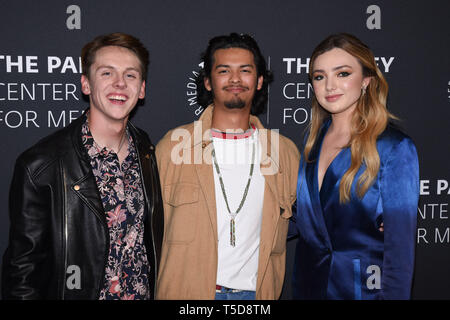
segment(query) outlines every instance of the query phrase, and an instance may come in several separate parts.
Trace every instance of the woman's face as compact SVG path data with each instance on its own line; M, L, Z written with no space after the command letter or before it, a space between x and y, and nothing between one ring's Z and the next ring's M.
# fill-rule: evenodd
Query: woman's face
M337 115L351 115L355 108L362 92L362 88L369 85L370 77L364 77L362 71L362 67L357 59L343 49L337 48L332 49L318 56L313 63L312 74L312 83L317 100L322 107L334 116Z

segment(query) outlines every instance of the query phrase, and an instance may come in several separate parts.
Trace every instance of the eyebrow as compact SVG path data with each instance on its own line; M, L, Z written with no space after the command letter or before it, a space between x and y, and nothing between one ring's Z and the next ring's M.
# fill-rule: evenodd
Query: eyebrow
M215 69L221 68L222 67L226 68L230 68L230 65L220 64L216 66ZM240 65L239 68L243 68L248 67L253 68L255 67L251 64L247 64L243 65Z
M110 69L115 69L115 67L108 65L101 65L97 67L96 71L97 71L103 68ZM133 67L129 67L124 70L129 71L135 71L139 73L140 73L140 69Z
M351 66L347 65L343 65L335 67L331 70L334 71L341 69L346 68L354 69ZM325 72L325 71L321 69L317 69L312 71L314 72L312 73L317 72Z

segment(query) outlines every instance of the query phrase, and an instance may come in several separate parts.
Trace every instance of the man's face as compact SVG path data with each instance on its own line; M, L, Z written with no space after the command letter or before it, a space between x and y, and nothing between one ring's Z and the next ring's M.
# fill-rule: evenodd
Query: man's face
M257 69L254 60L253 54L248 50L240 48L228 48L226 49L219 49L214 52L214 63L212 67L210 77L205 79L204 85L208 91L212 91L215 107L219 107L224 106L229 109L237 109L247 108L250 110L255 92L261 89L263 82L263 76L257 76Z
M91 112L107 121L126 121L130 113L135 106L138 100L145 97L145 82L142 77L140 62L137 56L131 50L117 46L108 46L100 49L96 52L94 63L91 65L89 78L82 76L81 79L83 93L90 96L90 100Z

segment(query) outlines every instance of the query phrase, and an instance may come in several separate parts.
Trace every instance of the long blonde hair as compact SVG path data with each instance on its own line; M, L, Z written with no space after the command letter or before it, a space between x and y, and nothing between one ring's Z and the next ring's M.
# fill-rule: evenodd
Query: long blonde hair
M376 178L380 165L379 155L376 146L377 137L384 131L390 119L397 118L386 110L386 102L388 91L388 84L375 62L373 54L369 48L357 38L350 34L340 33L328 37L317 46L311 55L309 69L309 76L311 81L314 61L320 55L334 48L341 48L356 58L362 66L363 77L371 77L365 94L361 94L351 120L351 133L350 140L347 146L351 151L351 165L342 177L339 188L341 204L347 202L351 199L351 188L354 179L360 167L364 164L366 168L357 181L356 192L359 198L363 197ZM308 157L317 140L318 134L323 123L330 115L318 102L315 95L312 100L311 121L309 125L309 133L304 150L305 161L314 161Z

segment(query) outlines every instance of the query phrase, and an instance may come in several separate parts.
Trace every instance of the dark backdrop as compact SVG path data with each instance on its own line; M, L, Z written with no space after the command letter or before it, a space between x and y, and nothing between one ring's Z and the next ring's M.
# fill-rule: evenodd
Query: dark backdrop
M446 0L419 1L345 0L299 1L238 0L218 1L130 1L108 0L84 1L77 0L39 1L10 0L0 3L0 144L2 169L0 173L0 254L6 249L8 234L8 192L15 159L20 153L38 140L68 123L87 107L80 90L80 50L83 45L99 34L119 31L136 35L149 48L151 56L146 99L132 120L135 124L148 131L155 144L168 129L197 119L201 107L195 101L195 79L200 55L211 37L235 31L252 34L258 42L276 78L271 86L268 112L260 117L266 127L278 129L300 146L300 138L309 120L311 91L307 78L307 60L314 47L330 33L343 32L353 33L371 47L390 85L389 110L402 119L402 126L416 143L420 161L421 197L418 212L418 228L416 266L413 293L414 299L450 299L450 230L448 216L449 182L450 50L450 2ZM288 264L283 300L291 297L290 281L295 241L288 242Z

